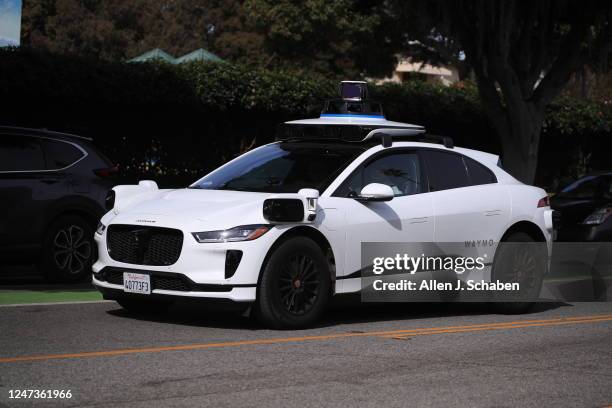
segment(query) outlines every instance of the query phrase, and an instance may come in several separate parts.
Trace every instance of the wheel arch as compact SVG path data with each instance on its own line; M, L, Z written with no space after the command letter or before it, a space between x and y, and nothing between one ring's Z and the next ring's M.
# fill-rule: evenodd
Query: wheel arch
M48 210L46 214L40 239L43 243L46 236L54 222L61 217L68 216L77 216L83 219L91 225L94 230L103 213L103 211L94 201L83 198L77 199L63 199L56 203Z
M257 286L259 287L261 279L262 273L268 262L270 257L279 245L293 237L300 236L309 238L315 242L321 249L324 255L328 260L328 264L330 264L330 278L332 289L334 288L336 278L335 267L335 256L331 244L324 234L314 227L304 225L300 225L287 230L280 235L268 250L260 269L258 277Z
M537 242L546 242L546 239L544 233L538 225L530 221L525 220L521 220L511 225L505 232L499 242L505 241L511 234L518 232L522 232L527 234Z
M86 219L94 228L104 213L104 211L100 205L91 199L83 197L66 197L57 201L48 211L46 215L45 225L47 227L59 217L72 215L79 216Z

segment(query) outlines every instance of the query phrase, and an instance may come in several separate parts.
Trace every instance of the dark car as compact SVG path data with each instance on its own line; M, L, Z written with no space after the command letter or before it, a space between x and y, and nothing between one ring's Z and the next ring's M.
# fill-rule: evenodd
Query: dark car
M560 224L558 230L557 240L568 242L597 241L612 241L612 171L588 175L577 180L565 187L551 199L551 207L560 213Z
M76 281L90 274L92 261L96 255L93 235L98 221L105 211L105 200L111 187L116 169L109 160L94 147L91 139L78 136L50 131L0 126L0 259L2 264L18 263L39 264L41 270L48 279L59 281Z

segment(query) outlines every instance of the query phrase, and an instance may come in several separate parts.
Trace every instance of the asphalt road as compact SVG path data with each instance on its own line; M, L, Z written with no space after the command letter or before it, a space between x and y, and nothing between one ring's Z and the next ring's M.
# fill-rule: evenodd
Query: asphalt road
M371 307L336 307L318 328L293 332L264 330L247 318L225 313L207 312L189 305L181 305L162 317L130 315L111 302L84 304L0 307L0 406L206 407L247 406L307 407L312 406L391 406L548 407L603 407L612 404L612 303L544 304L528 315L508 316L487 313L483 306L451 304L408 304ZM71 390L72 398L64 400L9 399L10 389L44 389Z

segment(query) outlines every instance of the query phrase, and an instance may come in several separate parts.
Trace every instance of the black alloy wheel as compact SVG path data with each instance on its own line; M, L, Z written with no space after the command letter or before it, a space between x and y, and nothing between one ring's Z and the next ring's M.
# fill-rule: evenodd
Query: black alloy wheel
M294 236L283 241L273 249L262 271L257 291L257 301L254 309L257 316L262 323L270 328L281 329L296 329L310 326L318 320L327 306L331 293L331 269L324 252L319 245L309 238L301 236Z
M50 281L65 282L75 282L80 281L90 275L96 252L93 228L87 220L75 215L59 216L47 229L43 243L43 251L39 267L41 271Z
M314 260L306 254L298 253L289 258L289 262L282 267L278 282L279 282L279 291L282 304L286 311L292 314L298 315L302 315L308 312L314 305L319 294L320 286L320 282L318 278L317 267Z

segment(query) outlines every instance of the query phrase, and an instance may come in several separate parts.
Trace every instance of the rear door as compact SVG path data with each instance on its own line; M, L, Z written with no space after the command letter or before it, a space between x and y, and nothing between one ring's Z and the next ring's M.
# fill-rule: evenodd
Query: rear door
M43 138L41 142L45 156L47 173L46 177L48 185L57 184L61 184L61 191L68 193L84 194L89 192L90 188L90 180L79 176L75 164L85 157L86 154L83 149L70 142L62 140Z
M510 216L510 202L508 194L503 185L498 184L494 174L485 166L466 156L450 151L434 149L427 149L424 154L429 176L429 187L431 191L435 228L434 238L437 243L450 242L470 248L475 248L478 256L487 255L488 262L492 262L491 258L495 248L504 231ZM474 250L465 250L465 255L474 254Z
M48 192L54 182L46 172L44 154L40 138L17 135L0 135L0 248L33 248L40 242L43 216L49 196Z
M76 145L68 141L39 136L0 134L0 248L13 248L36 249L40 243L51 214L54 204L74 193L86 193L90 187L72 173L74 164L86 156L85 152Z

